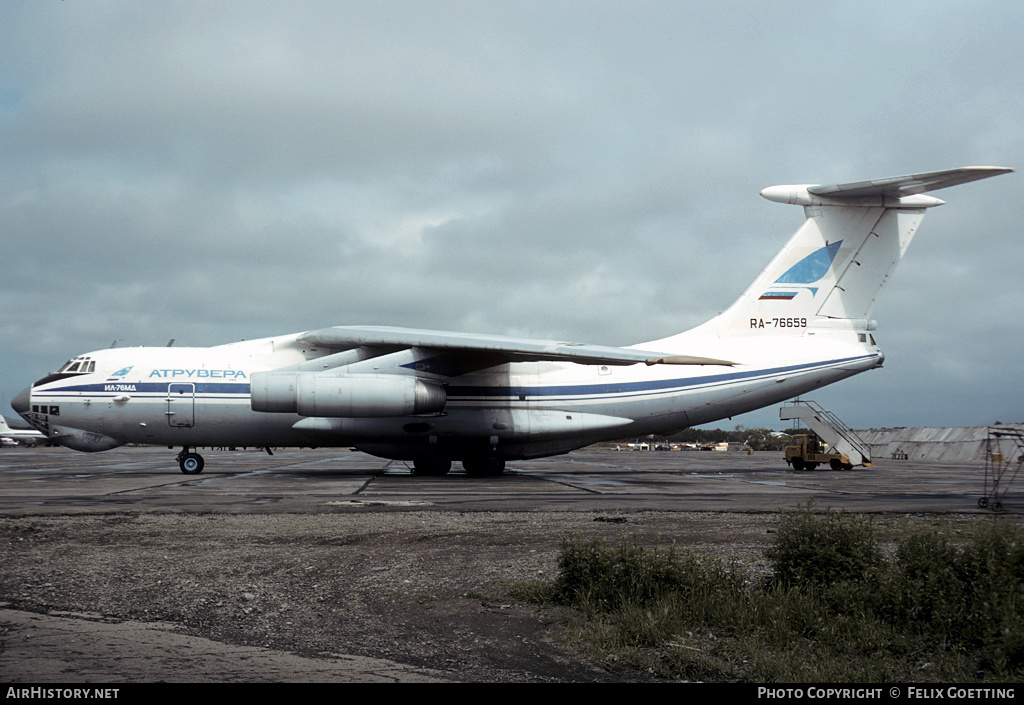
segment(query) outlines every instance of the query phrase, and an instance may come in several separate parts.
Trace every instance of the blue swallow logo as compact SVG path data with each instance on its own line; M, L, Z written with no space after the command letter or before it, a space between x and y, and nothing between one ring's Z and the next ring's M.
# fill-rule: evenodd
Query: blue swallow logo
M818 281L825 276L832 264L840 248L843 240L829 244L811 253L792 266L775 281L773 285L786 285L787 290L768 290L760 296L760 300L793 300L798 294L800 289L807 289L814 297L820 287L807 286ZM793 285L800 285L797 290L793 290Z
M819 249L799 261L777 279L775 283L784 284L811 284L821 279L829 270L842 243L840 240Z

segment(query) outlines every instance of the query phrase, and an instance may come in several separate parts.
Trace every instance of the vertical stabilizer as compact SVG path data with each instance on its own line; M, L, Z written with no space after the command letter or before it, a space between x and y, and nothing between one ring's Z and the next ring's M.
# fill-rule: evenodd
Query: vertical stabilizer
M879 296L915 235L927 208L943 204L940 200L921 193L1012 171L1002 167L969 167L953 170L849 184L770 187L760 193L769 200L804 206L807 219L783 249L728 310L706 325L715 327L719 336L745 335L753 330L769 329L779 335L802 335L808 328L868 331L872 326L869 320Z

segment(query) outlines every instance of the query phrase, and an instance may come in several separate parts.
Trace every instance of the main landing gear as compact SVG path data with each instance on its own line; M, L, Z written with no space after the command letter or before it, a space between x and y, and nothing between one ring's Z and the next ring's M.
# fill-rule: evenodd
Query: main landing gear
M178 454L177 458L181 472L185 474L198 474L202 472L205 464L202 456L197 453L190 452L188 446L184 446L181 452Z
M491 477L500 475L504 472L505 461L500 458L489 456L475 456L462 459L462 464L468 476L473 477ZM413 461L413 474L419 476L442 476L447 475L451 468L452 462L449 458L428 455L417 458Z
M413 462L413 474L419 476L442 476L447 475L451 468L452 464L451 460L446 458L429 455L416 458Z
M475 477L491 477L500 475L504 472L505 462L503 459L491 456L465 457L462 462L464 468L468 476Z

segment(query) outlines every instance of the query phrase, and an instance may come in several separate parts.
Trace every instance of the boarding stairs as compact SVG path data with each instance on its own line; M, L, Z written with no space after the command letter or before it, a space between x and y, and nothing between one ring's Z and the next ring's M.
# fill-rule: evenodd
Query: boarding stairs
M868 445L851 429L835 415L811 400L795 400L788 405L780 407L780 420L798 420L815 433L830 448L830 452L846 455L852 465L873 466Z

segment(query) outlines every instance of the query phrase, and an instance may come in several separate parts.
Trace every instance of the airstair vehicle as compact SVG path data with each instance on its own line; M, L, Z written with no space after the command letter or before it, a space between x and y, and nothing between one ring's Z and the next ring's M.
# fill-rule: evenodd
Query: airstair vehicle
M819 464L827 463L834 470L851 469L855 466L873 466L868 446L848 426L832 413L810 400L796 400L780 408L780 420L799 420L813 433L793 435L803 436L797 444L786 449L786 460L795 470L814 469Z

